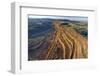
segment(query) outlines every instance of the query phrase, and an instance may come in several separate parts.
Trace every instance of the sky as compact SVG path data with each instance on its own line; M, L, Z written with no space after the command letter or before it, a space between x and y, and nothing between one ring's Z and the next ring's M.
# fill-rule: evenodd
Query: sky
M43 18L56 19L66 19L76 21L88 21L88 17L78 16L54 16L44 15L46 16L42 15L29 15L28 18L33 18L34 19L39 18Z

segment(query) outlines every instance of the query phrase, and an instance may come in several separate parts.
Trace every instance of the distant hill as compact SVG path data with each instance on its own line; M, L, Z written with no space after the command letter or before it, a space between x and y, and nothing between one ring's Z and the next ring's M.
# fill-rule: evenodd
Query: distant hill
M28 34L29 38L35 37L40 35L44 35L53 31L53 26L52 25L54 24L52 24L55 19L43 18L28 18ZM82 21L84 22L80 21L74 21L66 19L56 19L58 20L63 24L64 24L68 25L66 24L71 23L79 25L86 25L87 22Z

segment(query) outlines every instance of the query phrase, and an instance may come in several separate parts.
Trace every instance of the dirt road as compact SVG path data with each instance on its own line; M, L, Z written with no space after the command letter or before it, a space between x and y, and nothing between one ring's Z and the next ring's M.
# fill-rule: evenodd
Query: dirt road
M81 35L74 30L73 28L69 27L61 26L60 22L59 21L55 21L54 24L55 32L53 36L52 40L49 47L48 48L47 53L45 59L73 59L77 58L75 59L83 58L87 58L88 53L87 50L88 46L87 41L87 39L86 39Z

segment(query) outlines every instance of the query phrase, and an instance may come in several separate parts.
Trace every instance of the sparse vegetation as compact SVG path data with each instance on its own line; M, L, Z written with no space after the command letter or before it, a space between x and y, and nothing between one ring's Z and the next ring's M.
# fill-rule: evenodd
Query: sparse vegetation
M62 59L72 59L87 58L88 56L88 49L87 51L88 47L87 41L88 33L88 27L87 22L72 21L68 20L64 20L65 23L61 23L64 21L59 19L57 21L50 19L51 20L47 19L46 20L35 20L35 21L31 23L32 22L29 22L28 35L28 58L29 62L31 60L45 60ZM41 21L42 21L44 22L42 23ZM36 24L37 23L39 24Z

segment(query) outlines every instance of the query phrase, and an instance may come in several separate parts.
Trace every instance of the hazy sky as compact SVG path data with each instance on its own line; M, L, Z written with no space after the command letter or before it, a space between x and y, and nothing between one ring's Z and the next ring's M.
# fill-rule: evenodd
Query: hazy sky
M29 15L28 18L35 18L33 19L38 18L43 18L56 19L66 19L78 21L87 21L88 19L88 17L76 16L48 16L36 15Z

